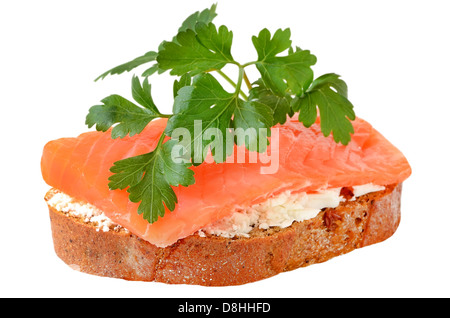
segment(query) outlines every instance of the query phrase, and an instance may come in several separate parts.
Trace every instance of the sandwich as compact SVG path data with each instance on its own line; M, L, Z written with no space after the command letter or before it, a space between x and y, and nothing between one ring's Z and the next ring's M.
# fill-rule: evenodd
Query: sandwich
M339 145L321 135L318 123L308 129L292 119L280 127L280 167L276 174L260 174L258 164L246 163L205 163L194 168L197 182L189 187L177 187L178 206L151 225L137 213L137 203L129 202L126 190L109 190L107 181L111 164L127 155L145 153L152 148L167 122L162 119L150 123L141 134L121 139L112 139L109 132L88 132L76 138L65 138L50 142L45 146L42 162L43 178L53 187L45 196L49 209L55 251L64 262L80 271L98 275L134 280L207 285L230 285L247 283L269 277L281 272L324 261L355 249L385 240L395 232L400 220L400 207L402 183L411 172L404 155L363 119L356 119L353 139L347 146Z
M399 225L402 185L412 172L405 156L368 122L354 115L353 106L348 100L346 84L335 74L326 74L313 80L311 68L316 59L310 52L293 47L289 39L290 30L277 30L273 36L265 29L252 39L258 54L257 62L241 64L233 61L230 49L233 34L225 27L217 28L211 21L215 15L215 6L189 16L174 39L163 43L157 52L149 52L102 75L119 74L149 62L155 63L144 74L143 83L135 75L132 80L133 102L118 95L111 95L89 110L86 123L97 128L73 138L62 138L48 142L44 147L41 164L43 178L50 188L44 197L49 209L54 249L59 258L75 270L95 275L132 280L211 286L240 285L268 278L280 273L322 262L362 247L383 241L393 235ZM162 114L154 104L148 77L167 70L175 77L173 115ZM228 63L238 65L239 76L230 94L211 73L223 75L222 68ZM254 65L262 76L251 84L243 68ZM241 88L245 82L248 92ZM287 50L287 56L278 55Z

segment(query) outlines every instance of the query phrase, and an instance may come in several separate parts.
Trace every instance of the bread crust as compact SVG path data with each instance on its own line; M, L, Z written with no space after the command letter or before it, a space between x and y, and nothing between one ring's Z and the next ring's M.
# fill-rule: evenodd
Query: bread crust
M128 280L153 281L174 284L191 284L209 286L239 285L264 279L282 272L326 261L334 257L368 245L380 242L391 236L396 230L400 221L400 208L402 184L386 186L385 190L364 195L353 201L346 201L337 207L324 209L315 218L300 222L295 222L288 228L273 228L266 230L253 229L249 238L240 237L231 239L209 235L202 237L195 234L180 240L168 247L160 248L123 229L104 232L92 225L58 211L49 206L50 219L55 252L65 263L77 270L91 274Z

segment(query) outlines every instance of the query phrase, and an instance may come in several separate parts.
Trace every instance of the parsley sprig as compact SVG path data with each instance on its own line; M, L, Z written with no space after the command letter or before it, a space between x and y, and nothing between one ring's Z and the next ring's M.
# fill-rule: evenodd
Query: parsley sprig
M311 67L318 61L311 51L292 46L290 29L279 29L272 35L268 29L261 30L258 35L251 38L258 59L245 63L236 62L231 52L234 33L225 26L217 26L211 22L216 16L216 6L194 13L183 22L176 35L169 41L163 41L157 51L149 51L143 55L103 73L96 80L112 75L130 71L144 64L153 63L142 74L142 84L138 76L132 76L132 101L115 94L101 100L102 104L91 107L86 118L86 124L100 131L106 131L112 127L111 136L117 138L138 134L155 118L168 118L168 123L155 149L149 153L116 161L110 170L114 173L109 179L109 189L127 189L131 202L140 202L138 211L150 224L164 216L166 207L172 212L178 200L171 186L188 186L195 183L194 173L190 166L203 163L209 148L216 162L222 162L231 154L229 140L252 151L265 152L268 144L267 136L261 137L258 133L250 134L244 139L223 138L220 149L213 148L211 141L201 136L211 128L218 129L224 137L232 134L232 130L252 128L255 132L264 127L270 134L270 128L276 124L283 124L287 117L299 113L298 119L308 128L316 121L319 109L321 129L325 136L332 134L335 142L347 145L354 130L351 121L355 119L354 107L347 98L347 85L338 75L331 73L315 78ZM161 74L167 71L176 78L173 84L173 114L162 114L152 99L149 77L154 74ZM183 139L173 133L180 127L187 129L192 137L184 152L175 146ZM227 65L234 65L239 70L236 82L221 70ZM261 77L251 83L245 71L249 67L256 67ZM221 85L217 77L225 79L235 89L229 92ZM196 136L195 125L198 120L202 121L201 134ZM173 153L177 153L177 160L173 160ZM244 84L247 88L247 95L242 88Z

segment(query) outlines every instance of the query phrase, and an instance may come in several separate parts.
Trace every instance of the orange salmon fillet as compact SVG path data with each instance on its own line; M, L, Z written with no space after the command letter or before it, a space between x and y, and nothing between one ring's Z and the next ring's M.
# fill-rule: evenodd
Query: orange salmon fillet
M320 123L317 122L307 129L295 118L289 118L285 124L275 126L271 130L277 129L279 138L279 168L274 174L262 174L260 168L271 163L205 163L192 168L195 174L195 184L188 187L173 187L179 201L173 213L167 210L165 216L151 225L137 213L138 203L129 202L127 190L108 190L108 179L112 174L109 170L115 161L149 152L155 148L159 138L166 125L166 119L153 120L141 134L121 139L112 139L109 131L104 133L95 131L84 133L76 138L63 138L49 142L45 145L41 161L42 176L47 184L79 200L85 201L99 208L113 221L145 240L159 247L167 246L230 214L238 208L244 208L286 190L307 192L328 188L369 184L385 185L403 182L411 173L411 167L403 154L368 123L358 117L353 123L355 132L350 143L346 146L334 142L331 136L325 138L320 131ZM268 150L272 156L276 156L276 148L271 145Z

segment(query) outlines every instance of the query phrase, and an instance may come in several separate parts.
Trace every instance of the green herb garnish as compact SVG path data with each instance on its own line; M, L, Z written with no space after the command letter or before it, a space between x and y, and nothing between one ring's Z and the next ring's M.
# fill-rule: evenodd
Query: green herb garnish
M233 143L242 144L251 151L266 152L271 127L279 123L283 124L287 117L299 113L298 119L307 127L311 126L317 119L319 109L321 120L321 130L325 136L332 134L335 142L347 145L354 130L351 121L355 119L353 106L347 98L347 85L337 74L326 74L314 79L312 67L316 62L316 57L308 51L292 46L290 29L279 29L273 35L265 28L252 40L258 59L245 63L237 62L231 53L233 34L226 26L218 27L211 22L216 15L216 4L210 8L193 14L185 20L172 40L162 42L157 51L152 51L103 73L96 80L114 74L120 74L147 63L153 63L142 75L142 83L136 75L132 79L132 95L134 102L118 95L112 95L101 100L103 104L91 107L86 118L86 124L100 131L105 131L112 127L112 138L119 138L140 133L151 120L164 117L168 119L168 124L155 149L150 153L117 161L110 170L114 173L109 179L109 189L127 189L131 202L140 202L138 212L151 224L164 215L166 206L172 212L178 200L171 186L188 186L195 183L194 174L190 167L204 162L206 153L210 149L216 162L224 162L232 149ZM153 101L149 76L166 72L177 77L173 85L174 101L172 114L162 114ZM186 129L190 135L186 149L178 153L178 160L173 160L173 148L184 139L175 133L179 127ZM239 70L236 82L221 70L227 65L233 65ZM256 67L261 77L251 83L244 70L249 67ZM211 127L222 133L222 140L216 140L212 135L210 141L201 136L209 132ZM255 131L244 139L232 138L233 130ZM235 89L229 92L217 81L217 76L224 78ZM201 120L201 135L196 135L196 123ZM269 133L262 137L257 133L261 127ZM164 143L165 137L172 138ZM214 147L219 142L221 147Z

